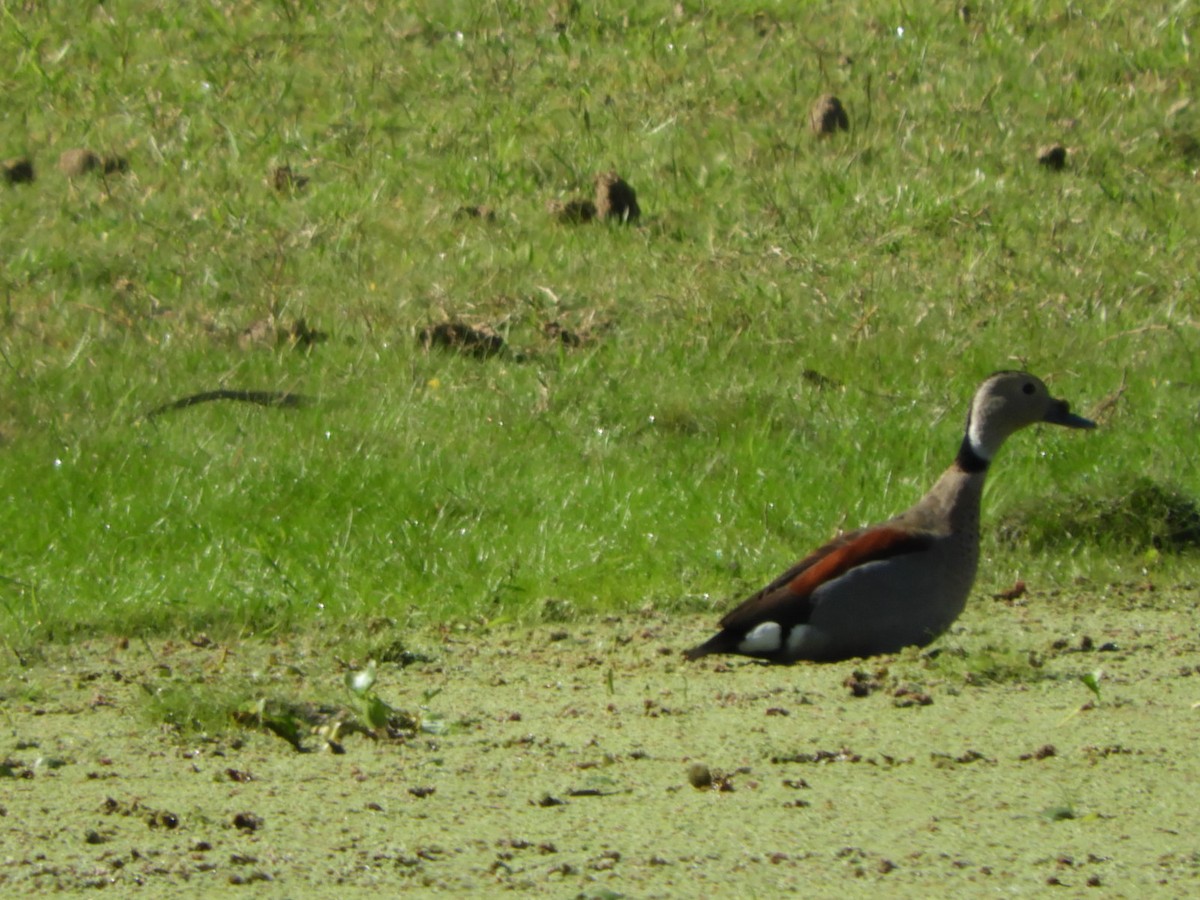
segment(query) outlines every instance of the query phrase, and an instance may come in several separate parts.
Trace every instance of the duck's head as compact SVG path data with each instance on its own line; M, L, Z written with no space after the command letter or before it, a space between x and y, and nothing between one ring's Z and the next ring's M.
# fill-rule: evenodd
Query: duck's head
M1002 371L992 375L976 390L968 415L965 446L983 464L989 463L1005 440L1016 431L1036 423L1048 423L1073 428L1091 429L1096 427L1094 422L1070 412L1068 402L1053 397L1044 383L1037 377L1026 372Z

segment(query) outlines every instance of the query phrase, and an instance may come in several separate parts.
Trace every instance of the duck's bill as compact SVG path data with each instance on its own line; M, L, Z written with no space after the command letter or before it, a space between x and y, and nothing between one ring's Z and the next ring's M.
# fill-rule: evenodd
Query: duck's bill
M1044 417L1044 421L1050 423L1072 428L1087 429L1093 429L1097 427L1095 422L1070 412L1068 404L1064 401L1058 401Z

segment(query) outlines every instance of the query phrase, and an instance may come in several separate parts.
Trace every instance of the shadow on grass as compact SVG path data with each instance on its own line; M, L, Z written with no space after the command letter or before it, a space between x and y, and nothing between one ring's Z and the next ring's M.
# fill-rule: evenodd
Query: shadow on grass
M1021 545L1035 551L1082 543L1139 551L1151 547L1167 553L1200 549L1200 507L1194 499L1175 487L1146 478L1138 478L1118 485L1109 493L1066 496L1057 502L1047 498L1018 508L1004 518L999 527L1000 540L1011 545Z

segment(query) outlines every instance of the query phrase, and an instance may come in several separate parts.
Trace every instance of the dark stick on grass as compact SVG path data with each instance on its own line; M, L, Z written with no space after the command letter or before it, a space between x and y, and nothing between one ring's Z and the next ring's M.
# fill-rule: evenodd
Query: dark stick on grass
M190 395L155 408L145 414L144 418L153 419L165 413L212 401L223 400L230 400L251 403L262 406L284 408L296 408L309 404L310 398L290 392L220 389Z

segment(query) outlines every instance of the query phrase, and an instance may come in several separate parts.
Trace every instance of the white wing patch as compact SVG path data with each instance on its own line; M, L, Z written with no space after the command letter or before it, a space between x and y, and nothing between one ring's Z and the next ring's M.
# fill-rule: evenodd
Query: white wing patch
M777 622L768 621L759 624L749 631L738 645L738 651L745 654L763 653L777 651L781 645L781 627Z

